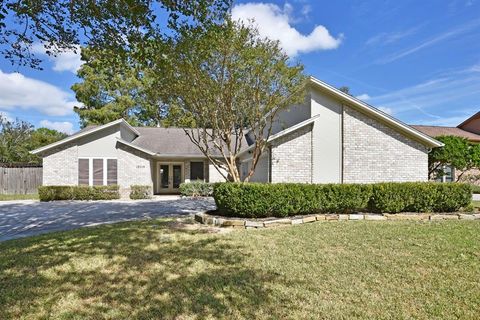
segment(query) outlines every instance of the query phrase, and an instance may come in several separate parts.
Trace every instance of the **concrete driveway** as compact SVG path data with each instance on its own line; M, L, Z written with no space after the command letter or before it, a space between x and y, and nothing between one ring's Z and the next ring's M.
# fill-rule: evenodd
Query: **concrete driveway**
M91 202L75 201L42 202L34 201L0 202L0 241L30 236L50 232L74 229L82 227L126 221L164 217L170 217L187 216L195 212L215 209L214 199L186 199L156 200L126 201L95 201Z

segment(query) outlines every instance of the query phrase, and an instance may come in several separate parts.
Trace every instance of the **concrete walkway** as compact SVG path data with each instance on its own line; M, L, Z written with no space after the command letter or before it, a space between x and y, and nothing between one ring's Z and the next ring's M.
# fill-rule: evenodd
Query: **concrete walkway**
M67 230L83 227L126 221L156 218L161 217L172 217L185 216L202 211L215 209L214 199L186 199L163 197L158 197L151 200L125 201L58 201L54 202L24 201L0 201L0 241L35 235L49 232Z

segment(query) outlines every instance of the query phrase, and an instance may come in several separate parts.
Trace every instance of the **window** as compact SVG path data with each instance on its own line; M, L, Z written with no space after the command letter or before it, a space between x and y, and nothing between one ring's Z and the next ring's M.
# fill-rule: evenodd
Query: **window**
M193 180L204 180L204 163L202 162L191 162L190 165L190 179Z
M455 180L455 170L452 166L448 165L445 165L440 169L444 172L438 174L435 180L438 182L454 182Z
M89 159L79 159L78 166L78 184L81 185L89 185Z
M93 159L93 185L102 185L104 184L103 165L103 159Z
M78 161L78 185L88 185L92 186L101 185L108 185L117 184L117 159L99 158L79 158Z
M117 159L108 159L107 162L107 183L108 185L112 185L117 184Z

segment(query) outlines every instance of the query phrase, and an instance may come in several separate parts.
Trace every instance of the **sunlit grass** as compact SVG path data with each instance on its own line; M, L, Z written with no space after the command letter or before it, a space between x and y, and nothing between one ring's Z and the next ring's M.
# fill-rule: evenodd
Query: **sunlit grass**
M0 244L0 319L172 319L217 319L348 319L352 318L415 319L477 319L480 312L480 224L476 221L414 222L324 222L279 229L239 231L223 234L209 233L207 229L184 228L167 220L158 220L110 225L5 242Z
M0 194L0 201L17 200L38 200L38 194Z

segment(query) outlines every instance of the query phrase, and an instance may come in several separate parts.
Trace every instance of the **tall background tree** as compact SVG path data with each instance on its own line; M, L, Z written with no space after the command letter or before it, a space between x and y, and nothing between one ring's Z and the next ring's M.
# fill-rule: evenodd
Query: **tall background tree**
M131 125L138 126L194 126L194 119L184 114L174 105L170 105L164 102L163 98L167 93L160 93L166 86L156 80L158 76L150 64L145 65L135 60L135 56L111 58L106 50L97 51L87 48L83 48L81 53L84 63L79 70L77 75L82 81L73 85L72 89L76 94L76 100L83 104L74 108L80 119L82 127L92 124L104 124L122 118L128 121Z
M138 60L147 60L151 58L141 48L144 43L154 40L158 42L162 41L167 37L175 36L177 30L190 27L203 27L221 21L231 5L231 0L104 0L80 0L76 1L66 0L2 0L0 4L0 53L13 64L40 68L41 60L32 53L32 45L41 42L47 50L47 54L54 55L66 50L77 50L81 46L107 51L113 53L115 57L135 53Z
M292 63L276 41L261 38L257 30L227 19L224 24L211 27L206 31L190 30L183 33L181 38L172 46L173 50L169 55L171 68L170 73L164 73L169 93L165 98L182 109L184 113L193 115L197 127L185 130L190 139L213 164L226 179L237 181L241 180L238 168L239 154L244 144L244 138L247 131L253 143L251 168L244 180L248 181L253 174L261 154L265 151L275 118L279 112L287 107L304 101L304 86L306 78L303 73L303 66L298 63Z
M51 129L43 128L34 129L33 125L27 122L19 120L11 121L0 115L0 163L14 163L18 162L27 163L41 163L41 159L37 156L29 153L30 151L57 141L66 137L66 134Z

